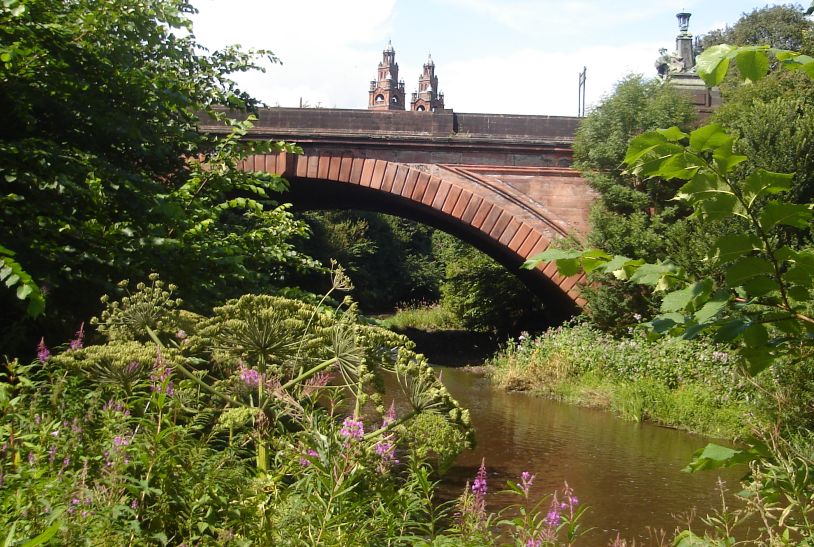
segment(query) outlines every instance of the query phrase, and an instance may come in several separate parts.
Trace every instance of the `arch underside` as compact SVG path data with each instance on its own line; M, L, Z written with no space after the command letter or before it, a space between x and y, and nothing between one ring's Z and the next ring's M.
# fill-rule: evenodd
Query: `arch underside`
M408 218L441 229L473 245L493 258L519 277L527 286L542 297L550 314L560 319L575 315L585 302L580 296L580 285L584 280L582 276L564 277L559 275L553 263L540 264L535 270L521 270L520 265L528 258L546 249L552 241L564 235L565 231L547 216L545 211L539 211L529 202L505 189L494 187L462 176L461 166L447 168L435 165L398 163L381 160L344 156L279 154L251 156L244 163L244 169L280 174L290 181L291 189L285 199L301 209L353 209L380 212Z

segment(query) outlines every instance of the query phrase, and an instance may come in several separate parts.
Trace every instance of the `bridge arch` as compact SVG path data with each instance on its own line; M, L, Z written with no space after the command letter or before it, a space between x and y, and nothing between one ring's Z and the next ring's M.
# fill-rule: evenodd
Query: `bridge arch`
M566 230L526 197L505 186L492 184L484 177L477 177L477 166L414 164L314 151L300 155L276 154L250 156L242 163L244 169L282 175L291 182L291 192L287 196L296 206L308 209L341 209L350 208L395 214L438 227L474 245L517 274L525 283L542 296L554 314L564 318L575 313L586 303L579 294L583 276L564 277L558 274L553 263L541 264L533 271L519 271L519 266L528 258L544 250L556 239L566 235Z

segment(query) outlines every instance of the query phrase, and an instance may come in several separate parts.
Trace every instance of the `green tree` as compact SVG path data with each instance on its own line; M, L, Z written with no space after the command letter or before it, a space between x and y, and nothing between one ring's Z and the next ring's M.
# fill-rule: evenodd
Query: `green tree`
M62 332L76 329L77 319L94 313L96 297L112 286L111 280L159 271L168 279L196 287L189 295L189 306L199 308L216 298L232 296L279 278L287 264L304 262L289 241L305 229L274 201L274 194L286 187L280 178L245 174L236 169L241 155L253 151L294 150L282 144L244 144L238 139L248 128L247 122L235 124L229 138L198 133L199 116L219 105L251 110L257 103L236 87L229 74L255 69L258 56L276 59L266 52L245 52L235 47L209 53L195 39L189 17L195 10L182 0L7 0L0 5L0 96L5 117L0 129L1 225L0 274L8 285L28 286L15 296L36 299L38 286L47 291L47 318L34 328ZM1 291L2 324L21 328L19 307L12 291ZM12 261L33 279L2 274ZM11 327L3 334L19 339ZM2 347L14 350L4 339Z
M732 26L711 31L702 37L702 45L704 49L718 44L749 45L769 45L780 49L800 51L806 46L811 46L811 40L812 22L806 19L806 14L800 4L785 4L754 9L749 13L743 13L739 20Z
M433 248L433 228L402 218L377 213L350 211L309 212L304 216L314 235L302 245L305 252L325 265L333 258L344 267L356 286L352 294L366 312L389 311L402 304L437 301L440 296L439 288L444 272L444 265L436 259ZM324 283L324 276L298 276L297 282L305 283L306 287L317 290L317 283Z
M575 165L600 196L591 214L591 230L587 242L610 253L651 260L670 249L685 250L674 238L694 230L690 221L684 220L689 211L671 202L677 185L653 181L642 181L623 173L622 163L629 140L642 132L669 125L678 125L687 129L695 121L695 113L691 105L672 88L655 79L647 80L639 75L631 75L619 82L613 93L588 115L578 129L574 144ZM594 322L602 328L616 330L633 321L633 314L647 314L652 308L648 292L631 287L605 276L595 289L587 291L588 313ZM679 230L672 228L676 223L686 226Z
M534 320L541 321L543 304L520 280L491 258L470 245L438 230L433 237L437 255L445 265L445 275L441 285L442 305L458 318L464 327L472 330L502 334L515 333L521 328L529 328Z

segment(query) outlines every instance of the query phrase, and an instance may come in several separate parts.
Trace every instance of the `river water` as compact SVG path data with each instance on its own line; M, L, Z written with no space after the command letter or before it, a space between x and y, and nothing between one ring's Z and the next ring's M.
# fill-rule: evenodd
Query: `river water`
M488 379L462 369L438 367L445 385L463 407L470 409L478 443L474 450L462 453L441 483L441 496L456 497L474 476L481 461L485 457L489 480L488 507L494 511L519 500L516 496L500 494L508 480L519 481L520 472L527 471L536 474L531 496L537 499L558 489L567 481L581 502L591 506L582 523L595 529L581 541L581 545L606 545L618 534L628 540L636 539L637 544L651 544L652 538L647 528L666 531L670 539L681 518L695 510L701 516L720 506L721 498L717 488L718 471L689 474L681 471L696 450L709 442L706 438L671 429L621 420L606 412L573 406L522 393L507 392L490 386ZM721 471L721 478L734 490L742 470ZM694 529L702 529L703 525L696 519Z

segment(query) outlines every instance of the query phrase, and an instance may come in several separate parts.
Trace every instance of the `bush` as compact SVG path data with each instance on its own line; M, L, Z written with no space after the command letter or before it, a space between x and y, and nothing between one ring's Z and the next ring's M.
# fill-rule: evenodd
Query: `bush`
M159 279L123 299L109 303L100 320L108 342L84 347L84 333L53 356L42 340L36 361L27 366L12 360L0 375L0 525L7 545L39 535L62 544L175 544L228 545L273 544L361 544L376 536L407 544L406 537L425 532L425 518L434 512L428 460L443 466L470 442L467 411L458 407L421 356L414 354L406 337L359 322L354 304L337 311L269 295L244 295L191 322L186 313L165 314L168 307L152 298ZM393 406L386 412L379 387L385 374L395 376L408 406L398 417ZM181 331L174 317L193 327L193 332ZM335 289L342 286L341 276L335 276Z
M723 347L704 341L687 341L669 338L651 341L641 332L630 328L629 337L615 338L583 322L547 331L538 337L521 336L518 340L511 340L490 362L490 376L500 387L542 393L582 404L606 406L628 419L639 421L647 419L706 433L734 436L744 432L747 426L740 415L746 403L754 398L754 394L737 376L737 363Z

